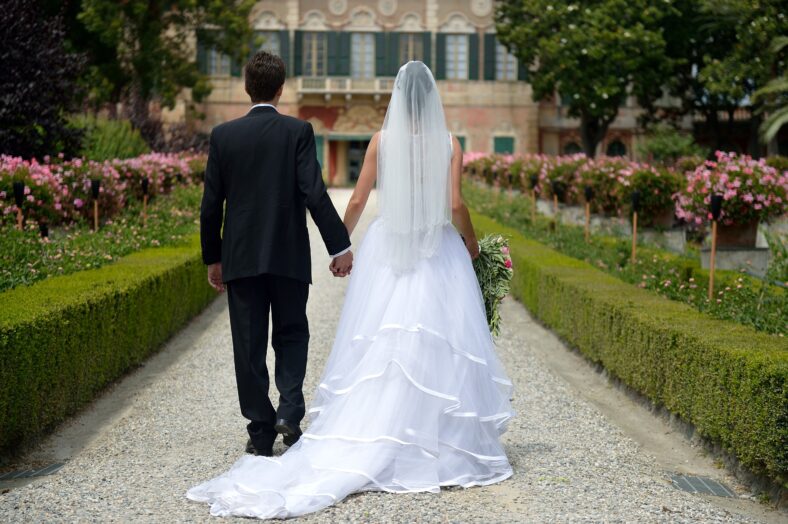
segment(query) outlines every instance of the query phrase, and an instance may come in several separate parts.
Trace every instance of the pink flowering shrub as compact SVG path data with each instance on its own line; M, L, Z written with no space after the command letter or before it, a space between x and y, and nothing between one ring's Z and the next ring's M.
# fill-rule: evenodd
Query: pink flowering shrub
M692 224L700 225L711 218L710 205L712 194L721 194L723 198L720 222L726 225L739 225L748 224L754 221L766 221L785 213L788 194L788 172L781 173L767 164L764 159L755 160L748 156L717 151L715 161L706 161L691 172L687 172L687 185L678 195L676 211L678 217Z
M515 156L508 170L512 175L512 186L519 189L524 193L529 193L531 189L531 176L537 176L537 185L536 190L539 191L538 178L542 170L542 166L547 162L547 157L539 154L529 154L531 155Z
M628 180L629 184L622 190L624 207L631 211L631 196L634 191L639 191L640 196L639 201L640 208L638 213L641 226L646 227L660 226L671 227L675 211L675 203L679 192L686 185L686 176L672 169L640 163L631 163L629 167L630 174Z
M582 153L571 155L567 155L555 157L549 157L547 161L543 163L540 173L540 177L541 195L549 199L553 199L553 182L557 182L563 191L563 195L559 195L559 201L569 204L573 204L579 202L580 189L576 183L578 171L589 161L588 157Z
M617 216L622 208L632 172L631 163L623 157L601 157L599 158L589 159L577 169L575 183L580 193L584 194L585 187L590 187L594 193L591 202L591 211L608 216Z
M129 159L98 162L77 158L66 161L61 158L44 158L42 162L4 155L0 155L0 224L7 225L14 222L17 210L13 189L13 182L23 182L25 197L22 208L25 219L55 224L67 224L92 218L93 202L91 187L92 180L100 180L98 203L101 218L112 218L132 200L140 200L142 196L142 179L148 177L150 184L149 195L168 193L175 185L183 185L197 182L194 170L205 164L204 156L189 154L170 154L152 153Z

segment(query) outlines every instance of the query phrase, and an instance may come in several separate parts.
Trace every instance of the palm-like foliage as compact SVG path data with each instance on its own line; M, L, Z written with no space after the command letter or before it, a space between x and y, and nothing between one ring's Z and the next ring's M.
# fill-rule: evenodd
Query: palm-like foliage
M762 109L767 115L760 127L760 137L764 143L768 142L776 136L782 126L788 124L788 73L784 68L781 75L773 79L755 93L752 101L764 104ZM779 36L774 39L771 46L771 52L778 55L788 48L788 36Z

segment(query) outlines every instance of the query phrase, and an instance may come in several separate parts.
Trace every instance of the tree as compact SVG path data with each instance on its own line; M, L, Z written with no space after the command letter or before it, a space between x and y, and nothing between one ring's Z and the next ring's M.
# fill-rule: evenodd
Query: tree
M0 152L29 158L62 152L72 154L78 150L80 133L68 125L67 114L75 108L78 76L84 63L83 57L66 51L63 44L65 33L61 17L47 17L36 0L7 0L0 11L0 62L3 66L3 73L0 77Z
M74 45L86 49L96 61L92 70L112 102L121 100L126 101L130 120L150 143L155 141L158 128L149 118L149 103L155 99L165 107L173 107L179 93L186 88L190 88L193 100L200 101L211 92L208 79L199 72L195 59L194 33L207 45L212 45L239 62L247 56L252 33L248 18L255 0L128 0L121 2L114 0L82 0L77 18L91 38L72 41ZM107 50L111 51L111 57L106 56Z
M664 123L649 128L644 140L638 146L638 152L650 162L654 162L665 165L673 165L679 159L683 157L705 157L709 153L697 144L690 133L684 132Z
M596 0L584 2L569 0L503 0L497 5L496 16L498 39L529 68L529 77L535 101L560 93L569 116L580 119L580 132L585 153L594 157L598 143L602 140L628 95L633 95L647 111L652 111L655 103L663 94L662 85L671 68L671 62L666 55L661 20L672 9L662 0Z
M788 123L788 71L784 66L784 62L779 61L783 65L781 75L771 80L754 94L753 101L758 102L764 101L763 109L769 113L760 128L761 138L764 143L768 143L776 137L780 129ZM788 36L779 36L772 42L771 50L776 56L788 49Z
M660 115L703 115L718 149L724 146L724 134L734 126L734 114L740 107L748 107L758 114L758 107L752 97L755 91L777 76L778 60L767 52L773 38L788 32L788 17L784 16L784 0L761 0L754 2L747 0L673 0L675 10L663 19L664 34L667 42L667 53L674 65L673 74L666 78L665 84L673 98L680 102L673 107L664 107ZM760 117L756 116L751 123L751 143L756 144L756 131ZM727 121L719 122L719 113L727 113Z

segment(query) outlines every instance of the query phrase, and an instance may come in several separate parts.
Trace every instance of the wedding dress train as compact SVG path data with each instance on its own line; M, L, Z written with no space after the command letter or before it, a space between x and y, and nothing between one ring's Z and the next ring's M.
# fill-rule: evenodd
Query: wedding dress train
M332 352L310 408L310 424L300 441L279 457L243 456L228 472L189 490L188 498L209 503L212 515L282 518L306 514L336 503L351 493L363 491L414 492L438 492L441 486L457 485L465 487L492 484L513 474L499 439L513 413L509 401L512 386L495 354L476 277L466 248L453 226L444 226L437 253L421 260L411 272L398 273L385 263L386 241L379 218L371 224L356 259Z

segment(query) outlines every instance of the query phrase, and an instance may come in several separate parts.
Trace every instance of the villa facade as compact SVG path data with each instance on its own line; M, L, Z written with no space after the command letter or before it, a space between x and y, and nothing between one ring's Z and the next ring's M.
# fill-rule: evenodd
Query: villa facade
M312 122L316 135L318 154L326 179L335 186L351 183L358 177L365 149L373 133L381 128L397 69L410 59L422 60L433 70L444 104L449 130L459 139L465 151L555 154L580 151L577 121L566 117L565 110L557 101L534 102L526 69L495 40L494 0L264 0L257 3L250 18L256 34L255 46L278 53L287 63L288 75L279 111ZM197 57L200 68L212 78L213 92L199 108L205 117L201 125L206 132L219 123L246 114L250 102L244 90L241 65L197 42ZM631 156L635 145L637 108L628 104L622 107L605 140L600 145L600 153Z

